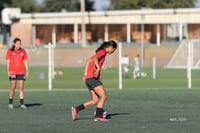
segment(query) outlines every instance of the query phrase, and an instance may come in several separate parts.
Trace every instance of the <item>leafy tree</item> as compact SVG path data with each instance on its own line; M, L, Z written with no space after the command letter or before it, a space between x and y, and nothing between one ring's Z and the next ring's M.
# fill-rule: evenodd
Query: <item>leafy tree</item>
M195 2L196 4L197 0L111 0L111 9L116 10L134 9L149 8L157 9L168 8L190 8L195 7Z
M85 11L95 11L94 7L93 9L94 3L94 1L89 0L85 0ZM77 3L77 8L80 12L81 8L80 10L80 3L81 5L80 1L78 2Z
M63 9L66 9L68 11L80 11L80 0L55 0L57 1L53 0L45 0L43 4L43 11L50 12L59 12ZM94 11L93 6L94 2L90 0L85 0L85 10L88 11Z
M60 12L62 8L63 9L66 9L68 11L77 11L76 4L77 4L77 0L45 0L43 4L43 11L48 12Z
M37 2L37 0L0 0L0 11L1 13L2 9L7 7L14 8L21 8L22 12L39 12L41 11L41 7Z
M94 4L94 1L86 0L85 1L86 9L84 10L89 11L94 11L96 9L93 8Z
M38 4L36 0L12 0L11 8L12 7L17 7L21 8L22 12L39 12L41 10L41 6Z
M6 7L10 4L11 4L11 0L1 0L0 3L0 10L1 10Z
M7 7L9 7L7 6L11 4L11 0L0 0L0 19L1 17L1 12L3 8Z

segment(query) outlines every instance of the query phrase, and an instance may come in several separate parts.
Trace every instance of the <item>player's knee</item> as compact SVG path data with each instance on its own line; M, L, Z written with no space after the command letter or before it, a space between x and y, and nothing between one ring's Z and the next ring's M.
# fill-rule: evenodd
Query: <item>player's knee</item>
M93 99L92 102L93 105L96 105L97 104L99 100L97 99Z
M19 88L19 91L22 92L23 90L23 88Z
M23 90L23 88L19 88L19 90Z
M95 100L94 103L95 106L97 104L99 100Z
M106 94L104 97L105 101L107 98Z
M11 91L15 91L15 88L17 87L13 87L12 86Z
M107 98L107 97L108 96L104 95L100 97L104 100L108 99Z

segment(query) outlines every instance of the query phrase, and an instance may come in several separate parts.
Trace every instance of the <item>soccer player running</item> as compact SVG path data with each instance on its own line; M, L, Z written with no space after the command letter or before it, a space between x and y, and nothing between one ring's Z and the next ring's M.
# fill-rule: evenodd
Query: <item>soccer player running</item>
M20 38L15 38L13 41L14 44L13 44L12 48L8 50L6 54L7 66L7 74L10 80L10 88L9 99L9 103L8 107L11 109L13 109L13 99L16 86L16 82L18 82L19 93L20 103L20 108L25 109L26 109L26 107L24 103L24 93L23 89L24 85L25 76L24 65L25 67L26 71L26 75L27 79L29 76L28 61L27 63L28 56L25 50L21 48L21 42Z
M93 120L98 121L108 121L107 119L103 118L103 107L107 97L106 98L106 93L103 85L99 78L102 65L104 63L105 57L108 54L112 54L117 48L117 43L114 41L110 41L106 42L103 42L101 46L96 50L96 54L87 60L85 67L85 71L84 73L83 80L84 80L86 85L90 92L91 98L91 100L84 103L76 107L72 107L72 119L75 120L76 118L77 113L84 109L97 104L95 119Z

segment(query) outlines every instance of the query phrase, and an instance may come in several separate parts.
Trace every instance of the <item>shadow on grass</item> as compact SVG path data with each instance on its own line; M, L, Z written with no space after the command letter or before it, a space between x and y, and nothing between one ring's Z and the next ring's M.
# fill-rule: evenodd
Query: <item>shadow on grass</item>
M41 106L43 104L39 103L33 103L29 104L24 104L27 106L25 107L30 107Z
M111 114L107 114L106 119L111 119L112 116L125 115L130 115L130 113L115 113Z
M111 119L112 116L125 115L130 115L130 113L115 113L111 114L107 114L106 119ZM95 118L93 117L91 118L79 118L77 119L76 117L76 120L91 120Z

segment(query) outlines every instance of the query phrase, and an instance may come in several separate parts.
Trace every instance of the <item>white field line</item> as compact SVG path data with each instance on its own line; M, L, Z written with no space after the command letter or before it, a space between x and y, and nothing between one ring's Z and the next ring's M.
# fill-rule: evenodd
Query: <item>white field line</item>
M28 92L36 92L49 91L49 92L56 91L89 91L87 88L85 89L53 89L50 91L47 89L26 89L23 91ZM0 92L8 92L11 90L7 89L0 89ZM117 89L104 89L107 90L119 90ZM18 92L17 88L15 91Z

